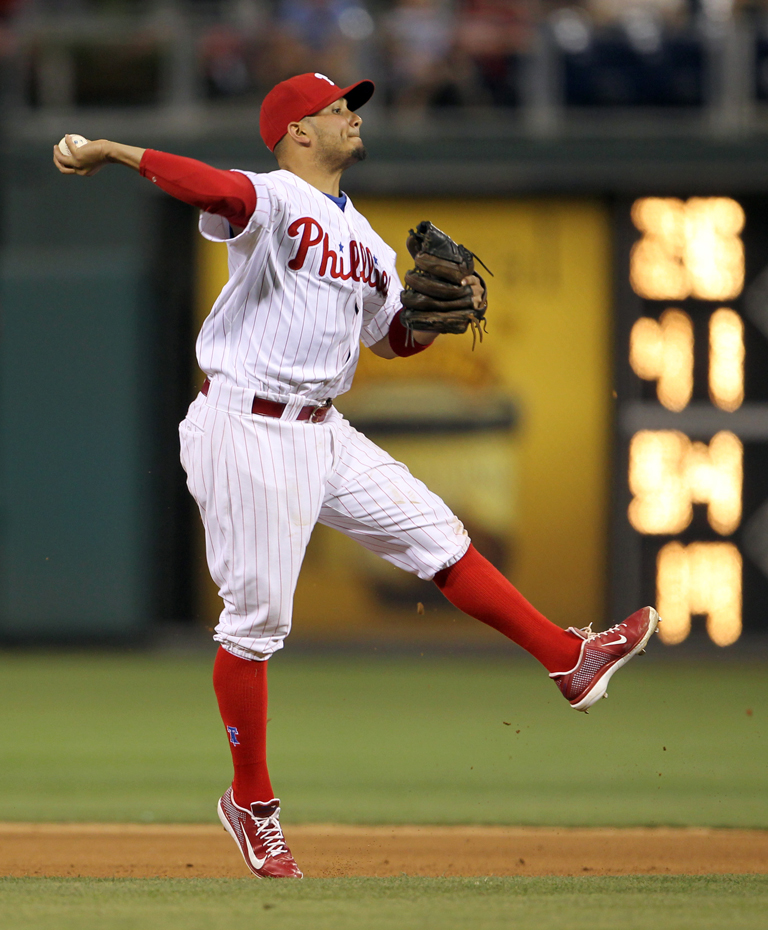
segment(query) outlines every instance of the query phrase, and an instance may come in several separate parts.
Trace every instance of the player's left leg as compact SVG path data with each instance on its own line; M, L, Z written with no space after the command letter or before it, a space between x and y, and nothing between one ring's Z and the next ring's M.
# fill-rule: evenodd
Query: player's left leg
M495 628L530 652L551 672L573 667L578 657L581 640L542 616L472 545L462 523L439 497L432 492L403 465L343 421L338 427L343 450L318 521L340 530L390 562L425 579L441 579L443 593L461 610Z
M427 579L434 579L445 596L461 610L496 629L526 649L546 667L574 708L584 711L603 695L610 676L645 646L659 619L651 607L637 613L621 625L601 634L592 634L590 630L562 629L538 612L514 586L472 547L463 525L439 497L409 473L408 469L343 421L336 424L341 452L338 465L320 514L320 521L345 533L392 563Z
M452 604L464 612L497 630L533 655L550 673L572 667L578 659L580 644L576 637L550 621L542 614L486 559L471 545L458 561L436 573L433 580L444 595Z
M585 712L601 698L607 696L607 685L613 674L645 648L659 621L657 612L650 606L637 611L621 623L601 633L593 633L590 627L582 630L572 627L567 630L555 627L563 635L558 637L548 627L549 622L518 592L504 576L470 545L465 555L452 565L435 574L434 580L444 595L459 609L493 627L520 645L543 663L572 707Z

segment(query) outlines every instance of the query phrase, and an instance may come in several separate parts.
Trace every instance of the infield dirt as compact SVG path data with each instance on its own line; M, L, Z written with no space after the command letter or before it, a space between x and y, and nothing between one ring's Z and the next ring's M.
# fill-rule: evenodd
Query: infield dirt
M768 874L768 831L760 830L646 828L606 829L483 827L361 826L315 824L286 826L287 840L307 877L324 878L354 876L499 876L757 873ZM48 824L0 823L0 876L121 877L244 877L249 875L232 840L216 825Z

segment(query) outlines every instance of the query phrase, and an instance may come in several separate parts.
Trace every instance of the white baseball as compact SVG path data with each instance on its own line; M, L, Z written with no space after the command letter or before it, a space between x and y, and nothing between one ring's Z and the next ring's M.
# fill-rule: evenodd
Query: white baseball
M77 134L70 134L71 139L75 147L80 147L90 141L81 135ZM64 137L58 142L58 147L61 153L65 155L70 155L71 153L70 149L66 141L66 137Z

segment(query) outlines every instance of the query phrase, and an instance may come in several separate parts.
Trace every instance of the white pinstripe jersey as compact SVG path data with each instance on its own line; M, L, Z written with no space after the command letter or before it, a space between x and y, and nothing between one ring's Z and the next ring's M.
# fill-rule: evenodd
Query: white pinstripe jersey
M267 399L285 402L298 398L321 402L349 390L358 359L360 342L369 347L385 336L400 305L401 286L395 266L395 252L376 234L348 198L344 212L324 194L289 171L279 170L265 174L242 172L253 182L258 200L255 211L244 231L232 239L227 219L203 212L200 219L200 233L212 241L227 241L230 277L205 321L197 341L197 359L202 370L212 379L250 390Z

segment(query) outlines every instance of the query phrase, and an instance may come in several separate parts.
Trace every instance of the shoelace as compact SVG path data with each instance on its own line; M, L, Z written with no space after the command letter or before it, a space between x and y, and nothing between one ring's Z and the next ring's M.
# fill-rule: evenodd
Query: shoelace
M592 622L586 628L580 628L570 627L568 631L573 633L588 642L599 634L592 632Z
M259 818L254 818L256 825L256 834L262 839L267 855L274 857L290 853L285 842L281 827L276 815L273 815L268 818L263 819Z
M569 630L588 642L607 634L614 634L619 629L624 627L624 622L599 633L592 632L592 622L587 627L579 629L572 627Z

